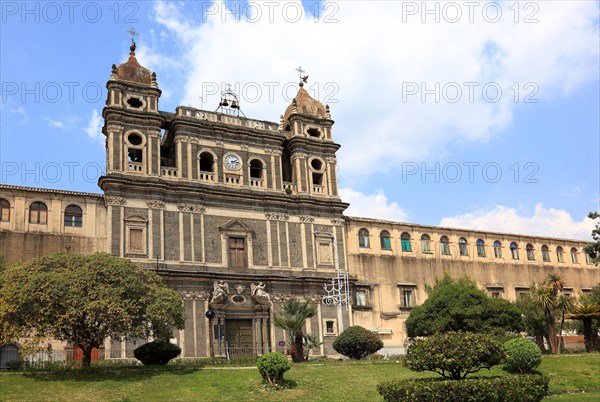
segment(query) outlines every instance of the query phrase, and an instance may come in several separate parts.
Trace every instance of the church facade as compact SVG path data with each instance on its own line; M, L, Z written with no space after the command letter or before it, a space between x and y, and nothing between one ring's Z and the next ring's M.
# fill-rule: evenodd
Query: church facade
M447 272L454 276L468 275L493 296L512 299L551 272L563 273L575 296L599 284L599 269L585 261L584 242L434 227L343 216L348 205L340 199L337 186L336 153L340 146L333 141L330 109L308 95L301 81L297 95L277 123L239 117L237 99L224 96L219 113L180 106L173 112L159 111L160 92L155 75L138 63L133 44L128 62L114 67L107 83L108 95L103 113L106 142L106 174L99 179L100 194L0 185L0 252L10 264L57 251L83 253L105 251L131 260L160 274L166 283L181 294L186 312L185 328L175 333L173 341L182 347L182 357L203 357L285 351L285 333L272 324L284 301L292 299L308 300L318 306L318 314L306 322L306 330L323 344L312 352L318 355L336 354L331 345L341 328L359 324L381 335L387 346L402 345L406 340L403 323L411 308L425 300L424 286ZM106 342L103 353L105 358L129 357L134 345L114 339ZM339 297L348 301L341 307L335 305L330 289L343 284Z

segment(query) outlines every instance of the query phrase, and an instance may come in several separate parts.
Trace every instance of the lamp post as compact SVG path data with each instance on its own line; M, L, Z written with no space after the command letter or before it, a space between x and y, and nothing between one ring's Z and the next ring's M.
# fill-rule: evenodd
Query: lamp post
M212 358L214 358L214 354L213 339L214 335L213 334L213 320L215 316L215 312L210 309L205 313L206 318L208 318L209 322L209 336L210 356Z

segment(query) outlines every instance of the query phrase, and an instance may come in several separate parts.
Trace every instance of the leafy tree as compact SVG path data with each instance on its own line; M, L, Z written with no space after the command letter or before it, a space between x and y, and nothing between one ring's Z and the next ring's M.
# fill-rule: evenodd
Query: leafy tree
M291 346L290 351L293 362L300 362L304 360L303 343L304 339L303 328L307 319L312 318L317 312L317 307L306 302L302 303L296 300L289 300L284 303L282 307L282 313L274 318L274 325L279 328L284 329L288 334Z
M435 285L429 289L429 296L423 304L414 308L406 321L407 333L409 337L426 336L440 332L459 331L464 331L476 333L492 333L517 332L522 330L521 314L517 306L505 300L491 298L472 281L465 277L455 280L446 274L442 279L436 281Z
M593 320L600 320L600 304L589 304L585 303L577 306L572 309L570 314L565 317L568 319L578 320L582 321L583 327L584 342L585 348L588 353L594 350L599 346L597 342L597 329L594 337Z
M600 214L596 212L590 212L587 217L593 220L598 219L595 227L592 231L591 235L594 242L584 247L584 252L588 254L595 265L599 265L600 263Z
M446 333L437 333L426 338L415 340L408 349L405 359L405 363L409 369L417 372L426 371L432 371L446 378L456 380L464 379L468 374L477 372L484 368L488 369L501 363L504 357L504 353L502 345L498 339L491 335L465 332L448 332Z
M337 352L354 360L360 360L373 353L374 353L383 347L383 341L375 334L361 326L351 326L346 329L337 337L333 343L333 347Z
M0 343L25 338L32 344L49 337L68 342L80 347L83 352L83 368L90 366L92 348L100 347L107 337L126 337L133 338L146 337L153 333L160 341L170 337L170 327L184 328L184 311L179 296L163 284L159 276L152 272L140 268L133 262L104 253L98 253L88 256L58 253L10 267L0 273L0 320Z

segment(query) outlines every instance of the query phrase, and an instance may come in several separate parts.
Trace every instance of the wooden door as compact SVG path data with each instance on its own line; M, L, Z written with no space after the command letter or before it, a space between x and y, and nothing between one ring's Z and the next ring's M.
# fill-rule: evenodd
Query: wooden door
M246 245L246 239L239 237L229 237L228 241L229 259L229 266L232 268L247 268Z

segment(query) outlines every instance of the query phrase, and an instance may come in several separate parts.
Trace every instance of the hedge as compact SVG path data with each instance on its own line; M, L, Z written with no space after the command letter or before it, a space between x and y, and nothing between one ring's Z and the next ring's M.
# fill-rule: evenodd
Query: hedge
M453 380L435 379L430 378L403 380L395 380L382 383L377 386L378 391L387 402L403 401L408 402L428 402L432 401L443 402L467 401L496 402L511 402L515 401L526 402L534 402L541 401L548 393L549 378L541 375L528 374L526 375L515 375L496 377L475 377L457 381Z

